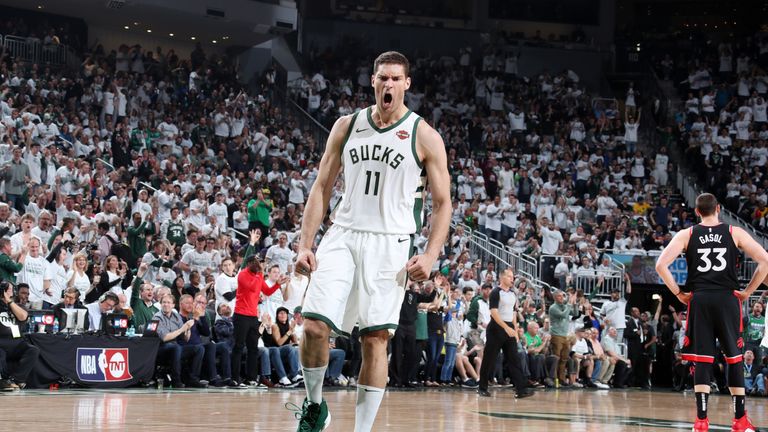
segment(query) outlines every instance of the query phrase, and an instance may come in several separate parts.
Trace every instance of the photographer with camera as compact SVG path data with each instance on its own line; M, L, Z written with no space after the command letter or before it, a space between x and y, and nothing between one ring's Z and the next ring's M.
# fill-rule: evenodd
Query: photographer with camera
M13 300L13 285L4 280L0 285L2 292L2 300L0 304L0 373L5 379L0 380L0 389L9 390L17 390L25 387L28 376L34 367L39 356L39 349L26 341L22 336L19 324L26 321L28 317L28 312ZM13 362L17 365L14 369L9 368L8 362Z

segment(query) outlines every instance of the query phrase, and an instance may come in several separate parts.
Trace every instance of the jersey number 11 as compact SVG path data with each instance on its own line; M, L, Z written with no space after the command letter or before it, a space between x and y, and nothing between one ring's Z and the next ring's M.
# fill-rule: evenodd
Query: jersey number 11
M365 173L366 177L366 181L365 192L366 195L371 195L377 196L379 191L380 172L376 171L366 171ZM371 192L371 182L373 176L374 178L373 190Z

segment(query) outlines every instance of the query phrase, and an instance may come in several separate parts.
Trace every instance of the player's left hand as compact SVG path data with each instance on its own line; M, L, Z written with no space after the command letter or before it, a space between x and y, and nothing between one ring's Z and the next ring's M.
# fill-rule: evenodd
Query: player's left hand
M417 281L422 281L428 279L434 262L434 260L425 255L415 255L406 263L406 270L408 273L410 279Z
M745 291L734 290L734 295L738 298L743 302L748 300L749 298L749 294Z

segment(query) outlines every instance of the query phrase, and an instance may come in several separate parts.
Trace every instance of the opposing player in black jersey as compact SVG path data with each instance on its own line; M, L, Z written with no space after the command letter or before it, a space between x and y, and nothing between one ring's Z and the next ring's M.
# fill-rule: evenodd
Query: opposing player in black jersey
M693 428L694 432L708 431L707 406L717 339L728 363L728 386L733 397L735 414L731 431L748 432L756 430L746 415L744 380L741 364L743 343L741 336L742 331L741 302L747 300L768 275L768 254L745 230L719 222L720 207L712 194L705 193L697 196L695 213L701 218L701 223L677 233L656 262L656 270L670 291L682 302L688 304L688 314L682 358L696 363L694 376L697 411L697 417ZM739 291L736 267L739 248L759 264L745 291ZM684 251L688 266L687 292L682 292L668 267Z

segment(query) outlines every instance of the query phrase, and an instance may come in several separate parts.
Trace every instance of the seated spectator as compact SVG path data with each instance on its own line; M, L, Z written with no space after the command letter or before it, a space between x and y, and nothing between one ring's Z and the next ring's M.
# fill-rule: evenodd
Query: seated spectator
M548 387L555 387L554 379L557 374L557 368L558 360L556 356L551 355L547 355L550 345L551 335L547 334L543 335L543 337L539 335L539 324L535 321L528 321L526 332L524 333L525 345L527 351L529 367L531 372L531 379L538 384L543 384Z
M296 387L303 379L299 373L299 365L297 341L293 332L295 325L295 321L289 322L289 314L287 308L281 307L277 309L276 319L271 329L267 329L269 336L264 338L264 345L269 348L270 360L278 377L278 383L284 387ZM292 378L288 379L289 373Z
M745 389L748 394L752 394L760 396L766 396L766 378L760 364L754 364L754 354L751 350L747 350L744 355L743 364L745 380Z
M608 360L605 365L601 370L598 380L602 383L608 384L613 375L613 388L626 388L626 382L629 375L629 368L632 366L630 361L625 357L621 353L617 339L618 334L615 327L609 327L606 334L604 334L601 343Z
M585 335L586 329L582 328L576 330L575 335L576 339L572 347L572 355L569 367L569 372L572 386L577 387L596 387L591 378L594 368L594 361L595 357L594 352L588 344ZM582 369L584 373L583 385L578 382L578 376L581 375Z
M157 332L162 342L158 351L157 363L170 364L172 381L171 385L175 388L184 388L186 384L182 383L182 373L188 377L187 384L191 387L205 387L199 380L204 353L203 347L198 345L180 345L181 341L188 342L191 336L191 330L196 325L196 321L192 319L184 321L182 317L174 308L174 297L168 294L161 298L161 310L153 316L153 320L159 320ZM190 363L186 368L182 366L186 361Z
M455 367L461 381L461 386L464 388L476 389L478 385L479 376L478 372L479 368L475 368L470 360L473 355L478 352L482 353L483 345L475 345L471 350L467 350L467 338L462 338L457 348L456 354Z
M22 307L27 310L31 310L31 304L29 299L30 297L30 290L28 285L24 283L18 283L17 286L17 293L15 299L16 303L17 303Z
M587 325L585 330L587 342L592 349L595 355L593 372L591 378L597 387L601 389L608 389L609 387L606 383L599 380L601 377L601 373L606 362L608 362L608 358L598 338L600 333L598 329L594 327L590 328Z
M0 389L9 390L17 390L22 389L26 386L27 378L35 366L39 356L39 348L28 343L22 336L19 324L27 320L28 312L13 300L13 285L5 281L0 284L2 288L2 300L0 304L0 314L7 318L4 325L0 325L0 374L4 377L0 381ZM11 368L8 362L14 362L15 367Z
M332 386L345 386L348 384L348 380L342 374L342 370L345 362L346 354L344 350L336 347L336 338L330 338L329 343L329 361L325 379L326 384ZM298 335L297 340L301 338Z
M102 295L97 301L86 305L86 309L88 310L89 322L90 329L95 330L101 330L102 318L103 315L109 313L117 307L120 303L120 299L115 293L107 292Z
M204 351L203 361L201 370L204 371L209 384L218 387L232 385L231 378L230 360L231 352L226 344L222 344L217 348L217 344L209 338L212 334L210 324L206 316L206 302L204 294L194 297L185 294L181 298L179 312L182 318L195 321L195 325L191 328L189 340L178 342L183 346L190 345L203 347ZM216 360L218 356L222 372L221 376L217 373Z

